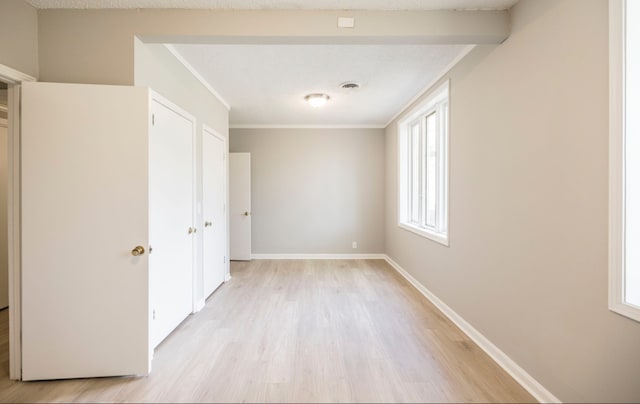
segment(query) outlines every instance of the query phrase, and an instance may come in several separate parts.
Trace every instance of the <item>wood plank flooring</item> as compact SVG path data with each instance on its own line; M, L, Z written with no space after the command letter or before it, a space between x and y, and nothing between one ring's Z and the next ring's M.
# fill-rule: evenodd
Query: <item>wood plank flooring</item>
M232 280L219 288L209 299L201 312L189 318L159 346L155 353L152 374L147 377L125 377L36 382L17 382L8 380L8 311L0 311L0 401L5 402L535 402L533 398L385 262L381 260L256 260L232 263Z

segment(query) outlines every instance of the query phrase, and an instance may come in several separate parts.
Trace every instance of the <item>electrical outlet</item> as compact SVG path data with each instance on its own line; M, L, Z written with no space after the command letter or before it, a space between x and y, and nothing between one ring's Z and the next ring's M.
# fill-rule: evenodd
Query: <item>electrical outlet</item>
M355 241L352 242L352 247L353 249L357 249L357 242Z

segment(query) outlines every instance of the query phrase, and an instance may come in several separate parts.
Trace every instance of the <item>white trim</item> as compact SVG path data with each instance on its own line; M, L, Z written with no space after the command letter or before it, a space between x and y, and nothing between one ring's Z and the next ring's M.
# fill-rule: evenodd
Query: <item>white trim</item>
M445 235L437 233L425 228L420 228L415 226L411 226L410 224L399 222L398 225L401 228L408 231L420 236L431 240L441 244L447 247L449 247L448 235Z
M444 195L441 195L444 213L436 215L436 219L444 222L442 233L409 222L408 217L411 213L407 212L408 176L408 164L402 164L408 154L408 133L405 132L413 122L434 111L443 111L438 105L446 100L447 108L450 114L450 80L447 79L437 87L430 89L430 95L406 113L397 123L397 159L398 163L397 176L398 185L397 200L398 207L397 216L397 226L405 230L443 245L449 248L449 234L450 212L449 206L450 160L449 146L450 130L450 118L446 116L447 125L441 139L444 143L442 151L445 161L443 167L442 179L445 183L443 187Z
M384 126L385 128L389 126L392 122L402 115L417 101L432 89L451 69L476 47L476 45L468 45L438 74L436 75L434 80L433 80L428 84L415 96L390 119Z
M24 81L36 81L36 78L16 70L8 66L0 64L0 81L5 82L8 84L18 84Z
M200 311L204 308L206 303L204 297L196 302L195 309L193 312L193 314L194 314Z
M624 36L623 13L623 2L619 0L609 0L609 60L610 64L609 75L609 180L609 309L618 312L622 308L623 288L624 284L622 277L623 265L622 261L624 244L623 228L623 153L624 109L623 86L623 46Z
M229 207L229 181L228 152L228 139L217 131L204 123L202 126L203 137L206 131L223 142L224 156L224 163L223 161L225 182L224 185L224 212L226 224L225 253L225 283L231 279L230 270L230 261L228 258L230 255L230 219L228 205Z
M332 125L310 124L230 124L229 129L383 129L387 127L379 124L344 125Z
M20 220L21 214L20 209L21 205L20 194L20 118L21 92L20 83L30 81L36 81L35 78L0 63L0 81L7 83L8 87L8 168L8 235L9 307L9 378L13 380L22 380L21 313L21 233Z
M190 114L187 110L172 102L168 99L159 93L149 88L150 99L159 103L177 113L194 124L195 127L196 123L196 119L194 115ZM195 144L195 137L194 142Z
M8 226L9 230L8 247L9 291L9 378L13 380L22 380L22 343L21 336L22 326L21 317L22 313L21 258L21 185L20 181L21 153L20 117L21 93L20 85L13 84L8 87L9 120L8 133L8 157L9 163L8 182Z
M268 259L272 260L299 259L315 260L330 259L385 259L385 254L314 254L255 254L250 255L252 259Z
M406 271L389 256L385 254L385 260L401 275L432 303L450 320L475 343L537 400L542 403L561 403L561 401L550 392L495 345L464 319Z
M625 302L625 282L624 277L625 267L624 263L625 251L625 166L624 158L625 136L625 57L624 53L625 45L625 0L609 0L609 90L609 230L609 291L608 308L612 311L640 322L640 308Z
M173 45L168 44L164 44L165 48L192 74L209 92L223 104L228 111L231 109L230 105L223 98L193 66L177 51Z

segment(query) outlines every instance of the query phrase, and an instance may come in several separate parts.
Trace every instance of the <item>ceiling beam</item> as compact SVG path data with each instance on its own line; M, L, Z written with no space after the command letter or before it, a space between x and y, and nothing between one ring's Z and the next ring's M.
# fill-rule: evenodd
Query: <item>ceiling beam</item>
M263 11L208 11L180 10L178 15L175 10L139 10L138 15L143 25L151 21L162 24L165 28L160 36L157 30L146 29L138 34L145 42L167 43L292 44L497 44L503 42L510 34L509 11L306 11L302 10L292 11L275 10ZM338 17L354 17L355 28L337 28ZM181 24L181 19L187 23Z
M286 11L280 10L240 11L161 9L143 9L139 10L38 10L38 37L40 80L49 81L106 84L134 84L134 38L138 36L143 42L183 44L189 43L316 44L499 44L509 36L510 19L508 11ZM355 28L337 28L337 17L354 17Z

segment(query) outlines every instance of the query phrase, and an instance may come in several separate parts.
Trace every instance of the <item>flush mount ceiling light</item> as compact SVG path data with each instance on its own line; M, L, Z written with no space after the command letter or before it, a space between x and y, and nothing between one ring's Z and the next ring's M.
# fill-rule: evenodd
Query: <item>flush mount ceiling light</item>
M309 103L312 107L321 107L325 105L328 101L330 98L327 94L319 93L314 93L306 96L305 97L305 101Z

